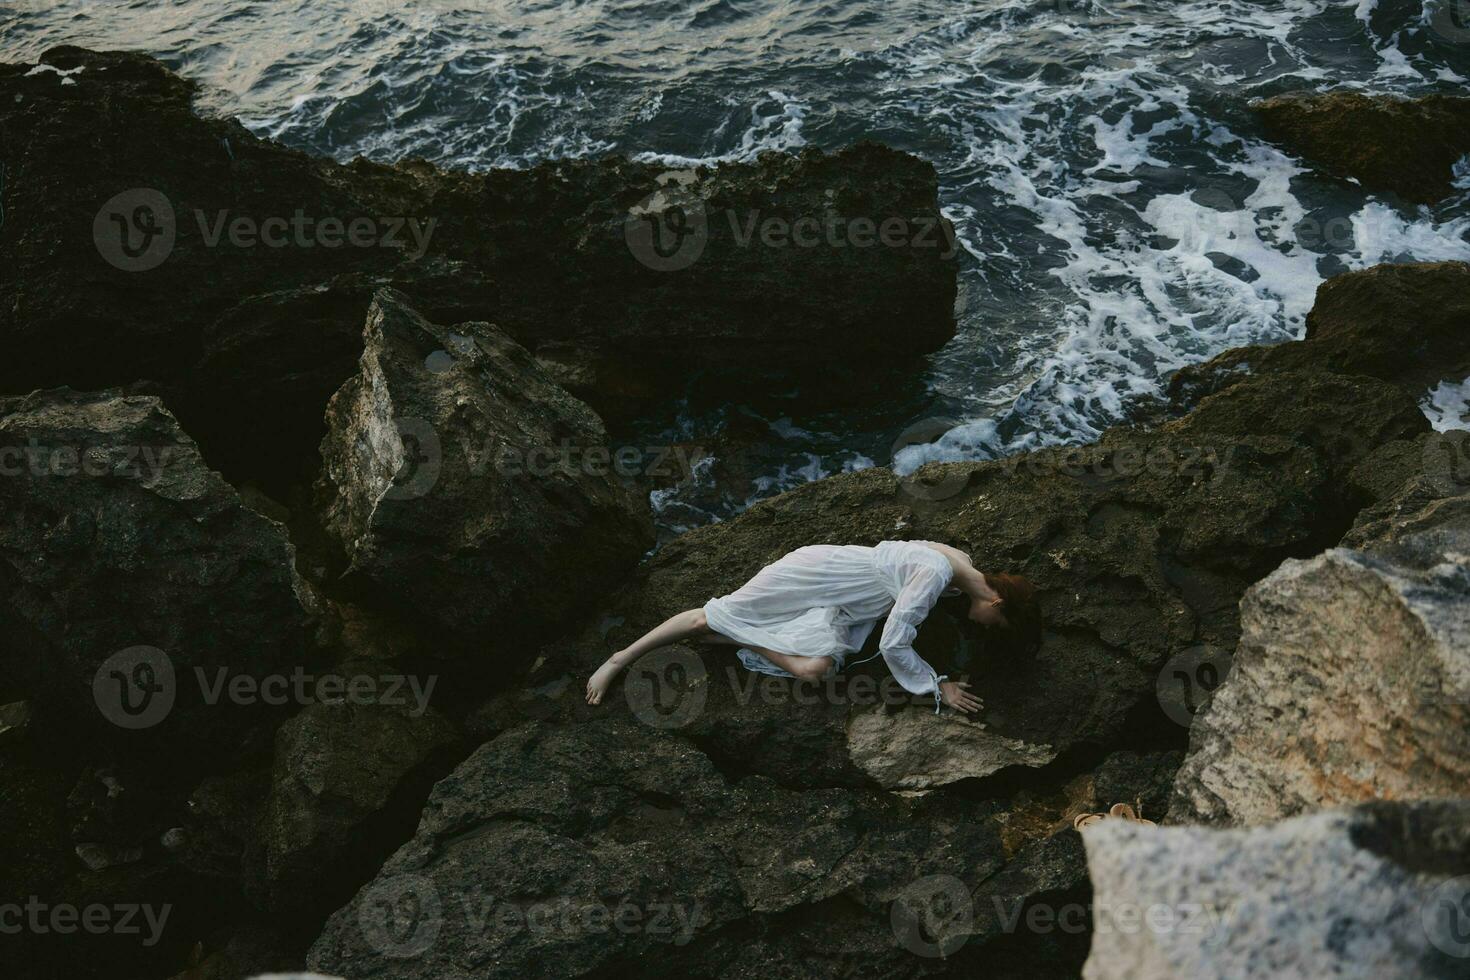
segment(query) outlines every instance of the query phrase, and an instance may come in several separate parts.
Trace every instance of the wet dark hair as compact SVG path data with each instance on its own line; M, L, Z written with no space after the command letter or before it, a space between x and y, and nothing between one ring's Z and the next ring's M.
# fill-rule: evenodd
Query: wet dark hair
M1040 649L1043 627L1043 618L1034 585L1023 576L1000 573L985 575L985 582L1004 600L1001 609L1007 621L1007 627L996 631L997 638L1003 646L1016 653L1033 655Z

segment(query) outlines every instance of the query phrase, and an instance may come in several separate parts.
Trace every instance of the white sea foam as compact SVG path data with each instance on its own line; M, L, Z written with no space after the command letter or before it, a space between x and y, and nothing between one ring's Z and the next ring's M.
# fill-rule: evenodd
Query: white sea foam
M1470 429L1470 377L1460 382L1443 381L1428 391L1420 402L1420 406L1435 431L1444 432L1453 429Z
M1356 252L1346 260L1350 268L1359 269L1385 262L1470 260L1470 215L1438 223L1424 213L1406 215L1380 202L1370 202L1351 218Z

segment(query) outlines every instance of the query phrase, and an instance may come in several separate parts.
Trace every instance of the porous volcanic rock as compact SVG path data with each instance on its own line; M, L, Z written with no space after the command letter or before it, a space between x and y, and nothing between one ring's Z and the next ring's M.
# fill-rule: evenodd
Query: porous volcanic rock
M262 702L226 694L235 677L259 680L303 662L306 618L292 548L282 526L246 507L234 489L205 465L195 444L156 397L111 391L85 393L63 388L0 401L0 455L7 472L0 480L0 620L10 641L4 645L4 669L45 709L96 732L109 749L152 751L165 744L173 767L181 772L236 736Z
M1368 190L1393 192L1412 203L1433 204L1451 193L1455 164L1470 151L1470 98L1436 95L1415 99L1369 95L1357 92L1334 92L1318 94L1288 94L1256 101L1250 106L1261 118L1269 137L1297 154L1314 161L1334 175L1356 179Z

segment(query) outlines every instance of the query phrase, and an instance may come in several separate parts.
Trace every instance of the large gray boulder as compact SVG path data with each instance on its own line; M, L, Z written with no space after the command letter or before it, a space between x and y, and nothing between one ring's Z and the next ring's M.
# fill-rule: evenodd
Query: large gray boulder
M63 718L104 735L99 744L114 751L164 744L176 771L188 771L182 762L231 742L264 702L230 693L236 679L250 690L267 677L302 662L306 615L292 547L282 526L247 507L233 488L205 464L197 447L157 398L114 391L86 393L61 388L0 402L0 581L0 625L9 639L0 655L5 670L51 718Z
M1376 541L1405 564L1350 549L1334 549L1308 561L1291 560L1247 592L1241 604L1242 634L1230 675L1193 723L1190 752L1177 777L1171 820L1256 825L1321 807L1373 799L1408 799L1461 795L1470 790L1470 520L1440 502L1430 512L1459 519L1429 524L1409 518L1377 532Z
M1082 831L1093 891L1093 938L1083 975L1086 980L1314 980L1325 977L1420 980L1464 978L1470 970L1470 800L1379 803L1304 815L1267 826L1228 830L1195 827L1153 827L1106 819Z
M447 647L519 664L535 650L525 644L564 623L588 597L609 589L631 570L653 539L646 505L624 485L609 454L599 416L548 378L526 350L489 324L434 325L417 314L399 292L377 292L367 318L359 372L334 395L327 409L328 434L322 443L323 474L318 487L323 524L345 552L349 574L369 580L389 604L399 606L436 630Z

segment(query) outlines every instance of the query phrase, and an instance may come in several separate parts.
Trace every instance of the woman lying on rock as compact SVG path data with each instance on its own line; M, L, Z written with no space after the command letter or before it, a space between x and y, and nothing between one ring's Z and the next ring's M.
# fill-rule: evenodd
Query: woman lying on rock
M911 648L918 629L941 594L963 594L970 599L968 618L975 623L1002 629L1027 653L1039 646L1042 622L1032 585L1021 576L980 573L965 553L944 544L924 541L885 541L874 547L851 545L816 545L799 548L761 570L739 590L672 617L611 657L590 677L585 691L588 704L598 704L619 672L651 650L686 639L738 645L737 656L750 671L812 680L843 669L845 657L859 651L879 618L887 616L879 651L899 683L910 693L933 695L937 713L941 703L967 714L979 711L983 702L968 691L969 685L940 675Z

